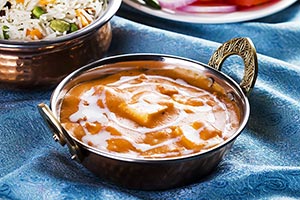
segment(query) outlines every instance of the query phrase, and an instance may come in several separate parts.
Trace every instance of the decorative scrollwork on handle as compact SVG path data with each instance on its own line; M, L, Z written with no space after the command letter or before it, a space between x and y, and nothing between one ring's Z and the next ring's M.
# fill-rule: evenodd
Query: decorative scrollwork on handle
M224 61L228 56L233 55L238 55L243 59L245 68L244 69L244 75L240 85L245 94L248 94L254 86L257 76L258 68L258 64L256 50L252 42L249 38L234 38L234 39L227 41L216 50L210 59L208 65L218 70L221 70L222 65Z
M76 160L80 163L83 159L83 156L78 146L72 139L68 134L67 132L53 114L51 110L46 104L42 103L38 105L38 109L45 122L52 131L53 133L53 139L57 142L59 142L63 147L66 143L72 156L71 158Z

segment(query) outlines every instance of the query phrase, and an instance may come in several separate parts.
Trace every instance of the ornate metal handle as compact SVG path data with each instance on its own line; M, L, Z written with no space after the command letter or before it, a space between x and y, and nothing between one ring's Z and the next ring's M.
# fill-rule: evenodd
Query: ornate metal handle
M38 109L41 115L53 133L53 139L57 142L59 142L63 147L66 143L72 156L71 159L79 161L77 162L81 162L83 157L80 150L78 146L69 135L67 132L53 114L49 107L46 104L42 103L38 105Z
M254 86L257 76L258 68L258 64L256 50L252 42L249 38L234 38L234 39L227 41L216 50L210 59L208 65L218 70L221 70L221 67L224 61L228 56L233 55L238 55L243 58L245 68L244 71L244 75L240 85L242 89L246 95L250 93L251 90Z

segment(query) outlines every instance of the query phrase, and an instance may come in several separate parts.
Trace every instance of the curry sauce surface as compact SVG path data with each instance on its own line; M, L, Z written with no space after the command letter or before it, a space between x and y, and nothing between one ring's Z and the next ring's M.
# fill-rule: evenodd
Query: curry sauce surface
M81 83L70 90L63 99L60 114L60 120L67 131L71 133L79 140L88 145L107 152L121 154L130 157L140 157L151 158L174 157L207 150L221 143L233 134L239 128L239 110L235 102L229 100L225 95L212 91L208 91L191 85L181 79L173 79L170 73L168 77L163 73L154 72L156 75L142 71L136 70L134 71L125 71L96 80Z

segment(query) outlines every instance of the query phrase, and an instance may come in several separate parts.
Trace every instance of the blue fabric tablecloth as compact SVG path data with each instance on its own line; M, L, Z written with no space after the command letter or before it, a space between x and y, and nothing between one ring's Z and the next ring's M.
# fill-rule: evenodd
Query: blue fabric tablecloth
M249 97L251 108L251 114L247 127L237 139L232 149L214 172L203 180L186 186L165 191L140 191L124 189L99 179L79 164L71 160L67 149L54 142L48 129L37 111L37 104L41 102L49 103L52 90L16 91L0 89L0 199L156 199L300 199L300 4L297 2L289 8L268 17L247 22L228 24L191 24L171 21L147 15L123 5L116 16L112 19L113 39L108 55L142 52L148 52L170 54L190 58L206 63L216 48L222 43L234 37L250 37L257 48L259 63L259 75L254 89ZM230 58L224 63L223 71L237 80L241 79L243 66L240 59Z

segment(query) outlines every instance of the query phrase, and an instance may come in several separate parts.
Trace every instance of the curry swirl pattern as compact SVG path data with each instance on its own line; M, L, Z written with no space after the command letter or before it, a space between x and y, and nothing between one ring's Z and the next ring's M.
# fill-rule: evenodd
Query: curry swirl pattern
M246 94L248 94L254 86L257 75L258 67L258 63L256 53L254 46L251 41L247 38L235 38L233 39L228 41L219 47L214 53L210 59L208 65L218 70L221 70L221 67L224 61L228 56L233 55L238 55L243 59L245 67L244 75L242 80L240 84L241 87Z

